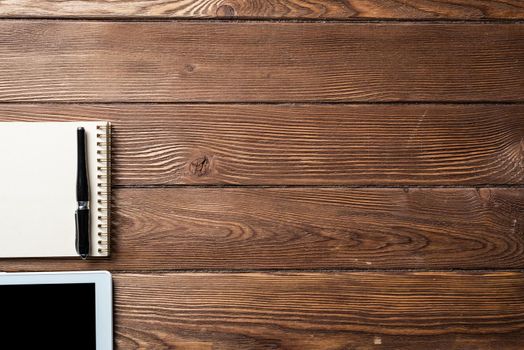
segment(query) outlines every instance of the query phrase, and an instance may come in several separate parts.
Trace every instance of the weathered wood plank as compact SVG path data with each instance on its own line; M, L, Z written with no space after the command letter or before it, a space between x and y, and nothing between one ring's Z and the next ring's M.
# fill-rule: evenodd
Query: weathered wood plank
M427 269L504 269L524 267L524 189L380 189L236 188L174 188L170 189L115 189L112 234L112 261L45 260L0 260L0 270L107 269L113 270L232 269L398 269L406 268Z
M524 276L520 273L379 273L366 273L194 274L160 274L156 275L124 274L115 275L116 345L123 349L153 348L212 349L438 349L454 350L472 349L513 350L522 349L524 321Z
M214 102L281 101L297 102L328 101L524 101L524 72L521 61L524 56L524 24L438 24L416 23L360 24L343 23L187 22L140 22L5 20L0 22L0 101L49 101L152 102L210 101Z
M114 153L113 183L119 185L227 184L256 185L457 185L524 184L524 105L518 105L257 105L64 105L0 105L0 121L29 120L112 120L114 136Z
M475 19L524 19L524 4L518 0L435 0L431 1L419 0L349 0L345 1L329 0L267 0L263 1L249 0L195 0L191 1L175 0L123 0L119 1L109 0L65 0L61 1L41 0L16 0L1 3L0 16L5 17L126 17L153 18L160 17L183 18L217 18L294 19L335 19L339 20L360 19L458 19L466 20Z

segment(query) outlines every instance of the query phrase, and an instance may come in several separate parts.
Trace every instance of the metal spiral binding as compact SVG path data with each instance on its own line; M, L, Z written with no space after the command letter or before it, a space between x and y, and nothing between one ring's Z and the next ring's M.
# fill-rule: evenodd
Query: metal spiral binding
M110 172L111 174L111 162L110 158L111 150L111 124L107 123L106 125L97 125L97 194L98 198L96 202L98 206L97 211L97 235L96 240L98 245L97 252L100 254L109 254L110 213L111 183Z

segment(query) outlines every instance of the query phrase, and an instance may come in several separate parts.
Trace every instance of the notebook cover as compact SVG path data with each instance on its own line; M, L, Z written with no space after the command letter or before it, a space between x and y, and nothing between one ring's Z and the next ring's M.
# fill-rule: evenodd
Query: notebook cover
M106 122L2 122L0 128L0 257L61 257L78 256L75 249L76 174L77 155L76 148L76 129L81 126L86 129L86 138L90 191L91 227L91 237L90 256L109 256L110 159L110 124Z

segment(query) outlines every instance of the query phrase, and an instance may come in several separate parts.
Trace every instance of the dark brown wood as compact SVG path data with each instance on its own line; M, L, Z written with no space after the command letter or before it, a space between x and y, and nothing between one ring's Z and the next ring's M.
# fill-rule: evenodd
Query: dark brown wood
M111 0L2 1L0 15L0 121L109 120L114 124L113 215L110 259L0 259L0 271L110 270L114 272L116 349L159 349L500 350L522 350L524 343L524 72L524 2L519 0ZM481 19L491 23L466 22ZM235 21L231 18L264 21Z
M0 270L98 269L147 271L177 269L371 269L434 268L489 269L524 268L524 189L324 189L295 188L291 189L219 188L176 188L172 189L119 189L115 191L114 205L111 261L45 260L0 260Z
M0 101L102 101L167 102L196 101L223 102L270 101L274 102L345 101L524 101L524 71L521 66L524 55L524 24L436 24L414 23L362 24L339 23L195 22L140 22L5 20L0 22Z
M161 17L184 18L229 18L304 19L426 19L520 19L524 19L524 4L519 0L360 0L266 0L262 1L250 0L194 0L190 1L174 0L137 1L133 0L114 1L110 0L65 0L61 1L41 0L19 0L3 4L0 8L0 17L114 17L154 18Z
M279 106L259 105L11 105L2 104L0 108L0 121L75 120L112 120L114 139L113 158L113 184L120 185L228 184L257 185L455 185L524 184L524 105L283 105Z
M524 321L524 277L522 273L461 273L443 272L421 273L369 273L365 273L235 274L162 274L156 275L124 274L115 276L116 344L121 349L153 348L212 349L448 349L498 349L513 350L522 349Z

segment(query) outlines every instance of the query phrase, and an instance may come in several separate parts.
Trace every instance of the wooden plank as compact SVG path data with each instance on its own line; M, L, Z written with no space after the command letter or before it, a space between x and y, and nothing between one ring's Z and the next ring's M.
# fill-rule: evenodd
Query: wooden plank
M447 349L498 349L513 350L522 349L524 332L524 277L522 273L463 273L443 272L421 273L381 273L369 272L365 273L194 274L161 274L157 275L121 274L115 276L116 345L123 349L153 348L212 349Z
M230 102L385 101L524 101L524 72L521 61L524 56L524 24L448 24L402 23L372 24L331 23L205 22L141 22L5 20L0 22L0 101L182 102L187 101Z
M109 120L113 122L114 144L113 184L121 185L230 184L252 185L447 185L524 184L524 105L235 105L42 105L2 105L0 107L0 121L79 120Z
M111 261L47 260L6 260L0 261L0 270L108 269L115 270L226 269L398 269L406 268L427 269L504 269L524 267L524 189L387 189L235 188L173 188L169 189L117 189L114 196Z
M249 0L195 0L191 1L173 0L125 0L121 1L103 0L65 0L61 1L41 0L18 0L9 2L0 6L0 17L103 17L107 18L122 17L156 18L160 17L179 18L235 18L258 19L326 19L346 20L355 19L460 19L464 20L481 19L524 19L524 4L519 0L435 0L431 1L419 0L349 0L345 1L329 0L267 0L263 1Z

